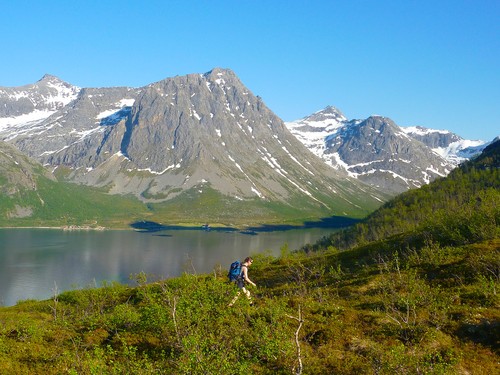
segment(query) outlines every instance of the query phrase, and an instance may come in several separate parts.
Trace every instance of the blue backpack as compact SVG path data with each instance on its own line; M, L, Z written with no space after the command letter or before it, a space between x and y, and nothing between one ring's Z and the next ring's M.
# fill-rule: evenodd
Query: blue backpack
M229 281L236 281L240 278L241 274L241 263L240 261L236 261L232 263L231 262L228 275Z

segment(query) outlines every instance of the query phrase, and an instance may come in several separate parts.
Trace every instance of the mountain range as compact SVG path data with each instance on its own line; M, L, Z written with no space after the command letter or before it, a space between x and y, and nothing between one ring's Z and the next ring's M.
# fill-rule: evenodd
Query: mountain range
M423 127L400 127L387 117L373 116L363 120L348 120L341 111L331 105L324 109L302 119L286 124L292 133L307 147L335 169L345 171L352 177L395 195L409 189L419 187L437 178L446 176L450 171L462 162L479 153L489 144L483 141L475 141L465 140L457 135L448 131L428 129Z
M387 194L352 177L345 171L332 168L311 152L289 132L283 121L243 84L231 70L217 68L207 73L173 77L139 88L118 87L106 88L79 88L48 74L35 84L14 88L0 88L0 140L16 147L19 151L40 163L60 180L102 189L111 194L133 195L148 205L189 200L192 206L213 199L232 203L226 208L213 206L217 210L231 211L231 204L242 202L257 205L277 219L284 210L317 212L324 216L363 216L388 198ZM226 216L238 216L241 212L225 212Z
M331 106L297 121L285 123L248 89L230 69L216 68L206 73L172 77L138 88L123 87L79 88L51 75L46 75L36 83L18 87L0 87L0 146L13 156L11 145L28 157L46 167L42 173L47 178L100 189L110 194L134 196L153 210L193 211L195 207L207 207L220 213L219 217L233 217L247 210L247 216L256 215L256 211L266 211L264 217L278 219L286 210L296 216L298 212L327 216L364 216L392 196L446 175L460 162L481 151L485 144L481 141L467 141L450 132L430 130L420 127L402 128L386 117L372 116L364 120L349 120L337 109ZM29 213L34 208L18 201L6 216L16 212ZM19 168L17 189L25 189L26 168ZM7 180L14 181L11 173Z

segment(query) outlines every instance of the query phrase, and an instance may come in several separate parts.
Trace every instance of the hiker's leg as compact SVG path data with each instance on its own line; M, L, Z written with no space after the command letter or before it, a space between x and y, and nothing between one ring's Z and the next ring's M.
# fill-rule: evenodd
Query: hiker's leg
M233 306L234 302L235 303L239 296L241 292L240 290L239 290L231 302L230 301L229 307Z
M249 290L244 287L242 289L246 296L249 301L251 302L252 298L251 300L251 295Z

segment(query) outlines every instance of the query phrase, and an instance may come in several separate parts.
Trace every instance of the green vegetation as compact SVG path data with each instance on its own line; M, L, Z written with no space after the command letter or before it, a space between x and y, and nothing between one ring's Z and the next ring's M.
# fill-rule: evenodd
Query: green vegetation
M486 162L481 158L464 166L450 177L436 182L418 191L405 194L391 202L352 229L292 252L284 244L279 258L256 254L250 275L259 287L253 290L256 304L251 307L244 297L232 308L226 307L237 289L226 282L226 267L216 266L210 275L185 274L179 278L163 280L142 274L135 275L136 287L114 284L65 292L45 301L24 301L11 308L0 308L0 373L33 374L309 374L492 374L497 372L500 352L500 256L498 176L498 163L493 163L495 155Z
M244 297L232 308L226 307L236 290L226 282L225 269L216 268L212 275L184 275L176 279L148 281L146 275L136 275L137 287L114 284L62 293L47 301L24 301L13 307L0 309L0 373L33 374L241 374L289 374L299 370L299 358L305 374L341 373L346 374L421 374L494 373L498 362L500 303L498 294L500 262L499 240L460 247L442 247L436 244L394 253L357 251L340 252L332 248L312 253L288 252L285 246L279 259L259 255L252 267L251 276L259 285L254 291L256 306L249 306Z
M0 226L25 226L29 227L46 226L64 226L71 225L96 227L100 226L109 227L127 227L130 222L137 218L147 217L149 213L146 207L134 197L127 197L116 195L110 195L97 189L79 185L61 182L56 182L40 176L37 181L37 190L21 189L13 196L0 194ZM9 215L16 205L29 208L32 212L29 216L13 217Z
M0 227L80 226L118 228L128 228L133 222L144 220L173 225L181 224L190 225L200 225L208 222L214 225L244 227L249 225L270 224L289 224L300 225L307 221L315 221L336 214L347 218L363 218L376 207L356 210L345 201L345 206L338 202L333 202L329 196L319 197L330 206L328 207L299 194L290 198L291 204L287 202L266 201L259 198L242 200L226 196L207 186L202 189L194 188L183 192L165 202L146 204L131 196L111 195L104 190L65 182L58 182L39 176L36 183L36 190L26 188L20 189L14 194L0 194ZM344 212L349 212L350 216L346 216Z

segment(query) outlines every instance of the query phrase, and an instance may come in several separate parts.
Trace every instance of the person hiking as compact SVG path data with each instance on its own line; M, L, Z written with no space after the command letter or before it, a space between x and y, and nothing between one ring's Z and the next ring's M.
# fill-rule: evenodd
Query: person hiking
M250 257L247 257L241 265L241 271L239 276L236 281L239 289L240 289L229 305L229 307L232 307L239 297L242 290L244 293L252 306L252 301L250 291L244 286L248 283L256 287L255 283L249 279L248 274L248 267L250 267L254 260Z

